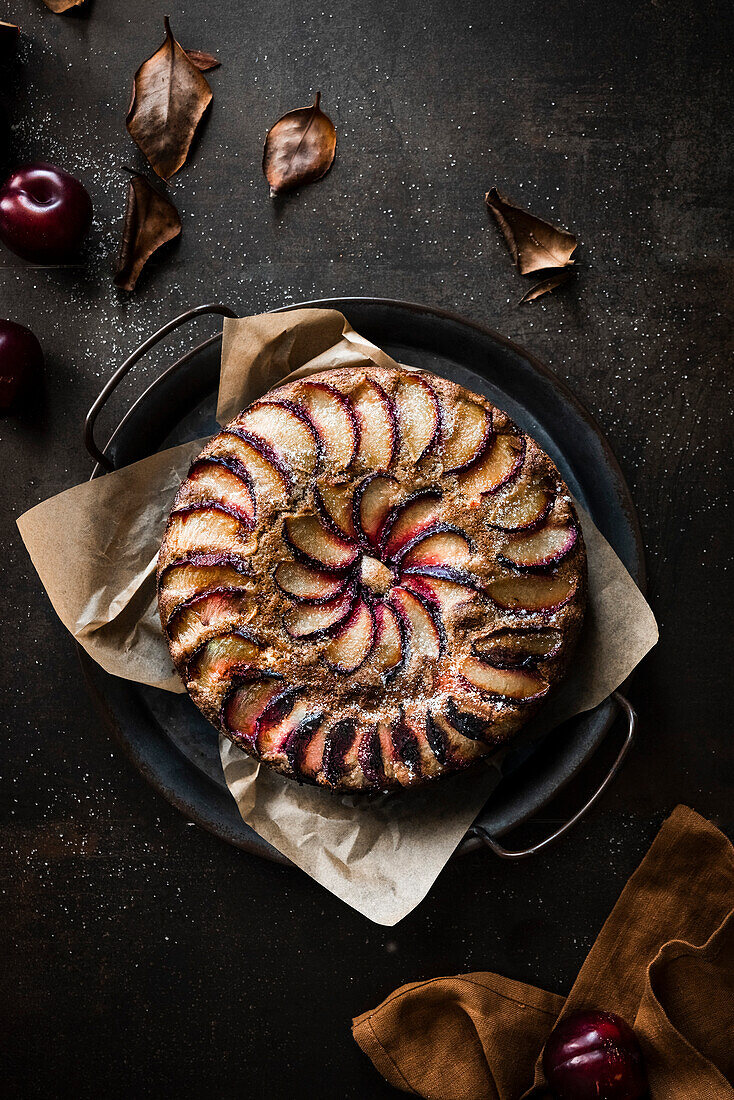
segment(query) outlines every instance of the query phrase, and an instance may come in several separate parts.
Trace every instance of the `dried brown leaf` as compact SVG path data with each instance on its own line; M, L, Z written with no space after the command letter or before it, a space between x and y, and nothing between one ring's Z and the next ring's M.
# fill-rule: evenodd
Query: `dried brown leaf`
M53 12L59 14L63 13L71 9L71 8L81 6L86 0L43 0L46 6Z
M275 196L295 187L318 180L324 176L333 163L336 147L336 130L330 118L320 110L320 91L311 106L297 109L284 115L268 132L263 153L263 171L270 186L270 196Z
M493 187L485 196L485 201L497 221L513 259L521 274L527 274L546 269L564 267L572 263L571 256L577 246L576 237L568 231L558 228L512 204Z
M160 178L168 179L180 169L185 162L196 130L212 98L212 92L206 79L172 35L168 18L164 18L166 37L163 44L135 73L133 95L126 122L128 131Z
M145 177L135 172L130 180L119 260L114 280L116 286L123 290L132 291L145 264L153 253L164 244L181 234L181 221L177 210L170 200L151 185Z
M187 56L192 62L202 73L219 67L221 63L218 58L208 52L192 49L186 49L185 52Z
M572 268L568 267L556 271L533 286L520 300L518 304L523 304L533 301L568 281L573 276L574 272Z

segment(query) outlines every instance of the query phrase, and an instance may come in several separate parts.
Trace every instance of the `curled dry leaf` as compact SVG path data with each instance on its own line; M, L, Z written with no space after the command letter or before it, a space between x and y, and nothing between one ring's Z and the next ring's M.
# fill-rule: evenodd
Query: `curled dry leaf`
M200 70L174 38L167 17L164 18L166 37L161 47L136 71L132 99L126 122L128 131L160 178L168 179L180 169L185 162L196 130L212 98L210 86Z
M220 67L221 63L217 57L207 52L193 49L186 49L185 52L190 61L201 71L204 72Z
M522 304L530 302L553 290L567 281L574 275L574 269L567 267L556 271L533 286L520 300L518 304Z
M175 206L140 174L135 173L131 179L129 185L119 261L114 280L116 286L121 289L132 291L145 264L152 254L164 244L181 234L181 220Z
M485 202L493 214L504 237L513 260L522 275L551 268L561 268L573 263L571 256L577 246L577 239L570 232L560 229L512 204L493 187L485 196Z
M71 8L81 6L86 0L44 0L45 5L53 12L58 14L63 13L71 9Z
M268 131L263 156L263 171L270 186L270 195L274 196L300 185L315 181L324 176L333 163L336 147L336 130L330 118L320 110L320 91L311 106L297 109L286 114Z

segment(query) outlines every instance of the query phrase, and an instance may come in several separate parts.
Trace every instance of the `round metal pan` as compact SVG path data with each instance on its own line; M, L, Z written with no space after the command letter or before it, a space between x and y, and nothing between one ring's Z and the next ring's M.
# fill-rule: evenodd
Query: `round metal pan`
M614 455L595 421L568 389L546 366L490 329L443 311L411 303L371 298L345 298L308 302L283 308L326 307L339 309L357 331L403 363L433 371L487 396L536 439L556 463L570 488L616 551L641 589L645 584L644 557L639 525L629 491ZM634 733L634 712L619 696L563 724L540 744L523 746L504 760L503 778L457 852L466 851L485 841L500 855L515 857L532 854L566 831L593 803L616 773ZM153 787L191 819L241 849L285 863L289 862L243 823L222 777L215 732L188 699L109 676L79 648L85 678L102 715L134 763ZM94 442L95 421L110 394L133 364L171 330L207 312L235 316L227 307L202 305L169 323L136 351L108 382L86 418L85 443L97 462L92 478L160 450L216 431L215 411L221 336L212 336L166 368L123 417L103 451ZM627 716L628 734L615 764L584 807L558 831L534 847L518 852L505 849L497 840L533 815L577 773L612 728L620 706Z

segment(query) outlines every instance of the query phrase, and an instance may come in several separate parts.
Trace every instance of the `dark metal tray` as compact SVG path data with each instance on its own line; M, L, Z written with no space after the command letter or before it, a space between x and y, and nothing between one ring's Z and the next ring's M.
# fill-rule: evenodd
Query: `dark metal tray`
M570 488L619 555L638 585L644 590L644 554L635 509L620 468L598 426L565 385L545 365L489 329L443 311L409 303L371 298L320 300L287 307L316 306L340 309L355 329L398 360L442 375L486 396L504 410L553 458ZM463 852L483 843L505 858L520 858L540 850L567 831L592 806L616 774L634 736L636 717L626 698L616 693L592 711L565 722L538 744L523 746L505 758L502 780L457 851ZM234 845L280 862L289 862L243 823L223 780L215 732L187 698L109 676L79 648L85 678L103 716L134 763L151 784L188 817ZM197 306L164 326L127 359L104 387L85 422L85 443L96 463L92 478L160 450L216 431L215 411L221 335L210 337L165 369L121 420L104 450L94 440L95 422L108 397L135 362L174 329L203 314L236 315L225 306ZM587 803L557 831L529 849L509 850L497 840L533 815L579 771L607 735L621 709L627 721L626 737L614 763Z

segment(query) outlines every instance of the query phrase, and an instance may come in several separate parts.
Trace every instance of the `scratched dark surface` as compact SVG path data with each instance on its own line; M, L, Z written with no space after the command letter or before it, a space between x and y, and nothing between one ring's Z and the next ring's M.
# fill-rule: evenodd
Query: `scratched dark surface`
M0 252L0 314L33 327L47 354L46 384L22 413L2 420L3 645L0 1023L7 1095L23 1097L381 1097L391 1095L350 1038L349 1020L407 980L489 968L563 992L571 983L596 932L668 812L682 800L731 830L731 406L731 262L726 253L734 188L729 130L732 82L725 49L733 28L725 4L684 2L496 0L312 3L189 0L182 12L157 0L91 0L81 16L54 16L37 0L12 0L0 14L22 25L19 62L0 70L0 90L13 126L11 160L48 159L81 176L95 201L95 227L84 266L41 271ZM372 293L445 307L490 325L547 361L597 417L621 462L638 506L648 554L649 588L663 637L633 685L642 728L633 754L604 802L564 842L541 857L512 867L479 852L449 865L421 907L393 930L371 925L302 875L240 853L185 822L128 764L87 701L72 644L47 602L18 537L13 519L31 505L87 477L91 466L79 442L83 415L113 366L161 322L199 301L217 299L246 314L298 299ZM121 165L143 163L123 128L130 77L161 40L164 11L183 45L218 52L223 67L210 75L215 103L194 156L170 185L185 224L181 244L149 267L131 299L114 290L111 279L126 186ZM578 234L579 278L542 303L516 308L527 285L513 269L481 200L492 184ZM326 179L273 209L260 173L261 142L268 125L319 89L340 133L336 164ZM604 753L587 774L558 798L526 840L568 816L601 773ZM154 359L118 398L117 415L162 365Z

